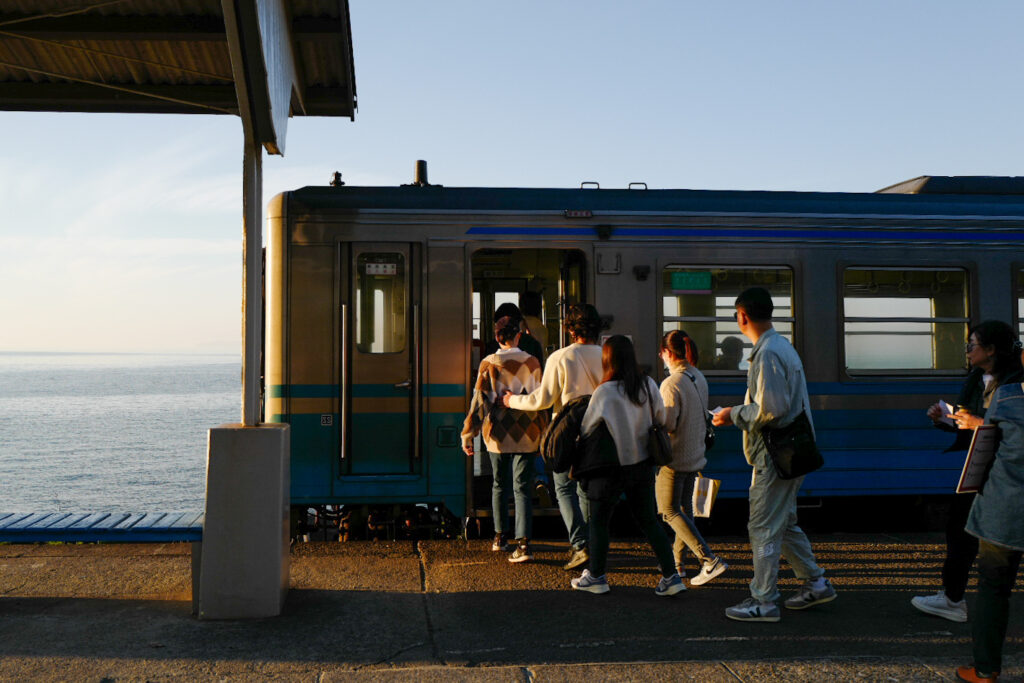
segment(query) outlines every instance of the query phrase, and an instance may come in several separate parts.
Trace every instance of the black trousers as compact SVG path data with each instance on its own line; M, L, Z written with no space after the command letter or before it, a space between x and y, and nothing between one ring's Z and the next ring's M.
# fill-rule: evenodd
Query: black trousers
M986 674L1000 673L1001 669L1002 649L1009 617L1009 601L1022 555L1021 551L993 544L983 540L980 544L981 551L978 558L979 580L979 592L972 620L973 651L976 670Z
M950 601L958 602L963 599L973 564L978 553L979 544L977 538L966 533L965 528L971 507L976 494L958 494L953 497L946 529L946 537L947 553L942 572L943 590Z

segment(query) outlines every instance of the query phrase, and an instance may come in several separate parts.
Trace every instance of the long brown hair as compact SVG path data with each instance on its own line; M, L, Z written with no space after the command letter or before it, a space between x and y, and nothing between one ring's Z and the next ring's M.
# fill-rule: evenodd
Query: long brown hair
M699 360L699 352L695 342L684 330L672 330L663 336L661 342L661 349L670 351L676 358L685 360L688 365L696 367Z
M998 383L1002 384L1007 377L1022 371L1021 352L1021 345L1017 335L1009 324L998 320L987 320L971 328L970 333L975 335L981 345L993 347L995 353L992 370L993 375Z
M628 338L622 335L614 335L607 340L602 348L602 365L604 372L602 383L619 380L626 396L635 404L643 405L642 390L646 388L646 378L640 370L637 364L634 346Z

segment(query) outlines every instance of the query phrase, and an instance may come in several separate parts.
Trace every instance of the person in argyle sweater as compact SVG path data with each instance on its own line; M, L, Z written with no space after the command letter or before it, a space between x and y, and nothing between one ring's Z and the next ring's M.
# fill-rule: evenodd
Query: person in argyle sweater
M515 316L503 316L495 324L495 337L500 349L481 360L472 400L461 434L463 451L471 458L474 454L473 440L481 433L491 461L493 475L492 500L495 535L492 550L508 550L508 505L510 492L515 494L515 535L519 546L509 557L510 563L526 562L534 559L529 544L532 528L532 499L530 490L534 476L534 461L547 420L546 412L527 412L504 407L501 398L504 393L529 394L541 384L541 366L537 358L518 348L521 319Z

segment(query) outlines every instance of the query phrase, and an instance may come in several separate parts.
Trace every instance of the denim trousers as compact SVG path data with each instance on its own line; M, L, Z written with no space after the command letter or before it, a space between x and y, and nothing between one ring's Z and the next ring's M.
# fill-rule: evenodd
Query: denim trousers
M1002 650L1008 622L1010 597L1022 556L1021 551L994 544L982 539L979 545L979 552L977 560L979 579L977 600L972 618L972 629L974 666L978 672L992 674L1001 672Z
M489 452L493 475L492 494L492 508L494 519L495 534L507 535L509 530L508 509L510 495L514 492L515 504L515 538L520 539L529 539L532 534L532 486L534 474L534 459L537 453L497 453Z
M588 523L591 515L589 503L584 492L577 482L569 478L568 472L554 472L553 476L555 492L560 514L567 529L571 546L577 550L584 548L588 541Z
M684 549L688 548L698 560L700 569L702 565L714 561L714 554L694 523L692 516L692 495L697 472L678 472L666 466L658 469L655 488L658 513L674 532L673 553L676 567L684 567Z
M610 543L609 531L611 517L615 506L623 494L634 518L639 524L656 556L663 576L668 577L675 573L671 546L656 512L654 484L654 467L646 461L638 464L621 467L616 473L606 477L595 477L584 482L591 512L589 542L589 570L594 577L606 574L608 552Z
M797 524L796 498L804 477L788 480L779 479L771 462L754 465L749 493L749 510L748 531L753 557L754 577L750 584L751 596L762 602L773 602L779 598L777 583L780 556L785 558L798 578L804 581L820 577L825 573L816 563L812 548L806 535Z

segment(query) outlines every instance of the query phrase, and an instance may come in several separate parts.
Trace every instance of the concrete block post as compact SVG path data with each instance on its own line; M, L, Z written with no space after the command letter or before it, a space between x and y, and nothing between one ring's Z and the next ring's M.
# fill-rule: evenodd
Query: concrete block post
M288 424L264 424L257 426L226 424L209 430L206 507L200 562L198 617L205 619L233 619L268 617L280 614L288 590L289 576L290 431Z

